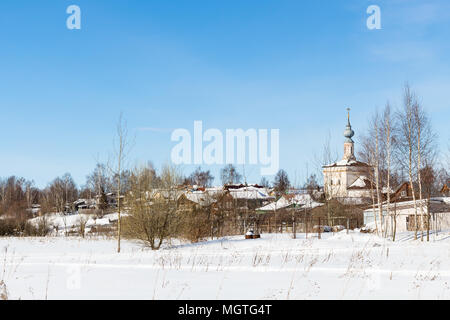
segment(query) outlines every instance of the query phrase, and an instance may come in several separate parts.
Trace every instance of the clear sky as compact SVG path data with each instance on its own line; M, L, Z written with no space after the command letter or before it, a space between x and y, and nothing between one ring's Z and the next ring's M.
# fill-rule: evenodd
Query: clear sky
M57 176L70 172L80 186L84 184L86 175L92 171L97 160L106 161L111 150L116 121L122 110L132 133L136 135L136 143L130 158L134 163L152 160L157 167L170 159L170 152L175 143L169 140L174 128L193 129L193 120L202 120L204 128L249 128L280 129L280 166L288 172L293 182L302 183L307 171L315 171L314 155L319 154L326 136L331 133L331 144L341 156L347 106L352 108L352 122L356 135L364 130L369 114L389 100L399 107L403 84L409 82L431 115L442 149L446 149L450 139L450 2L446 0L353 0L331 1L200 0L196 1L78 0L2 0L0 4L0 133L1 139L0 176L17 175L34 180L38 186L44 186ZM373 4L380 6L382 30L370 30L366 27L367 7ZM76 3L81 9L81 30L68 30L66 7ZM259 167L249 166L245 169L249 182L260 182ZM218 168L204 166L218 178ZM192 168L187 166L184 173L189 173Z

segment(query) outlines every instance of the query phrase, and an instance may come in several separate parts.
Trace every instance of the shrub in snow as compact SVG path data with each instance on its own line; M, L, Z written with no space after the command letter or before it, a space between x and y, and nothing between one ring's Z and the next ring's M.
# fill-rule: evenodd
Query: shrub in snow
M12 220L14 219L0 219L0 236L13 236L17 234L17 224Z
M122 230L123 236L127 238L140 240L150 247L153 250L158 250L164 241L173 237L179 229L179 219L176 213L176 205L175 201L166 201L163 199L155 199L150 206L148 203L140 201L133 201L128 215L122 219Z
M207 208L197 207L192 210L187 211L182 214L180 222L180 227L179 236L184 239L185 239L194 243L201 241L207 238L211 233L211 221L209 212Z
M50 230L47 222L44 218L39 217L39 220L36 220L36 223L31 223L28 221L22 219L14 218L0 219L0 236L47 236Z

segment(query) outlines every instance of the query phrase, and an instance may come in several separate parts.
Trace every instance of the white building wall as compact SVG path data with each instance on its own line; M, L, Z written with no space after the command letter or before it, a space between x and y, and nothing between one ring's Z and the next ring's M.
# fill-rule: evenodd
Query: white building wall
M392 236L394 226L396 226L396 233L404 232L408 231L407 224L407 217L414 216L415 212L414 208L397 209L394 217L393 210L391 210L390 218L387 216L387 212L383 210L383 230L388 230L388 236ZM441 213L431 213L430 229L439 231L450 230L450 212L445 212ZM374 218L373 209L369 209L364 211L364 224L366 225L374 222ZM379 211L375 207L375 212L378 226L380 224ZM425 220L427 213L427 209L425 206L424 209ZM419 210L418 214L420 217L420 209Z
M348 187L352 184L361 176L367 176L367 167L349 166L337 166L335 167L326 167L323 169L324 179L324 186L326 194L331 198L359 197L359 193L360 195L365 198L371 197L370 190L348 190ZM353 195L349 195L351 191Z

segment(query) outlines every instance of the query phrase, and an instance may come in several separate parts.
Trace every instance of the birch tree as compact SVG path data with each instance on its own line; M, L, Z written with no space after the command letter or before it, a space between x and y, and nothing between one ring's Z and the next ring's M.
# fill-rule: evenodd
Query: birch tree
M327 212L327 218L329 225L331 222L331 208L330 203L331 199L337 195L333 193L333 188L329 188L332 181L325 181L325 178L323 174L323 168L326 166L336 162L338 158L337 151L332 152L331 147L331 132L328 133L322 146L322 155L315 155L314 162L318 172L320 172L322 179L324 183L324 200L326 204Z
M378 206L378 210L380 222L380 234L384 236L383 229L383 224L384 224L382 204L380 185L380 147L380 134L379 117L378 112L376 112L373 119L373 130L375 134L375 151L374 156L375 154L374 160L375 166L374 171L375 169L375 177L376 197Z
M375 112L368 122L368 129L367 134L362 136L361 141L361 148L359 154L360 158L369 165L368 172L368 176L371 186L370 191L372 202L372 209L376 231L378 235L382 235L382 211L380 199L380 179L379 174L380 158L379 135L380 137L379 126L379 116L378 112ZM377 218L377 204L379 206Z
M118 121L116 127L116 136L113 142L113 158L109 161L108 165L112 178L116 180L115 187L117 207L118 212L117 233L117 252L120 253L121 235L121 213L122 205L121 201L122 191L122 182L123 172L125 171L126 163L127 158L132 147L132 143L129 137L129 134L126 122L123 118L123 114L121 113Z
M415 158L416 151L417 133L416 123L414 119L414 106L417 100L415 95L411 90L410 86L406 84L404 89L403 104L402 109L396 114L399 122L399 126L398 130L399 140L397 151L398 160L408 171L408 177L413 199L414 211L414 222L415 227L414 233L414 237L417 241L418 235L418 220L417 216L418 212L416 199L416 195L414 183L414 178L417 168Z
M435 161L436 153L436 149L435 144L436 136L432 129L431 123L429 118L423 107L416 98L414 102L412 111L413 115L414 126L416 127L416 153L417 181L419 197L421 220L421 239L423 242L424 234L424 198L422 173L425 167L432 167ZM429 222L430 216L427 209L427 239L429 242ZM429 196L427 200L429 201Z
M382 149L384 150L385 160L385 175L387 199L387 217L393 217L391 218L392 238L395 242L396 224L396 209L392 215L391 211L391 172L392 146L395 141L395 137L392 129L393 121L391 111L391 107L388 101L383 111L382 120L381 134L383 143Z

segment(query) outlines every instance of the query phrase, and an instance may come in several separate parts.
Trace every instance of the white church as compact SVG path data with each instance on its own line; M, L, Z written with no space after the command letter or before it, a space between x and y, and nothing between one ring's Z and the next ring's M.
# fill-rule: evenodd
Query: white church
M351 204L362 204L371 202L371 199L374 186L369 179L372 175L373 167L363 162L357 161L354 152L354 142L352 139L354 132L351 127L350 120L349 109L347 109L348 113L348 120L344 135L345 139L344 146L344 154L342 160L334 163L323 166L324 186L324 191L327 199L336 199L344 203Z

